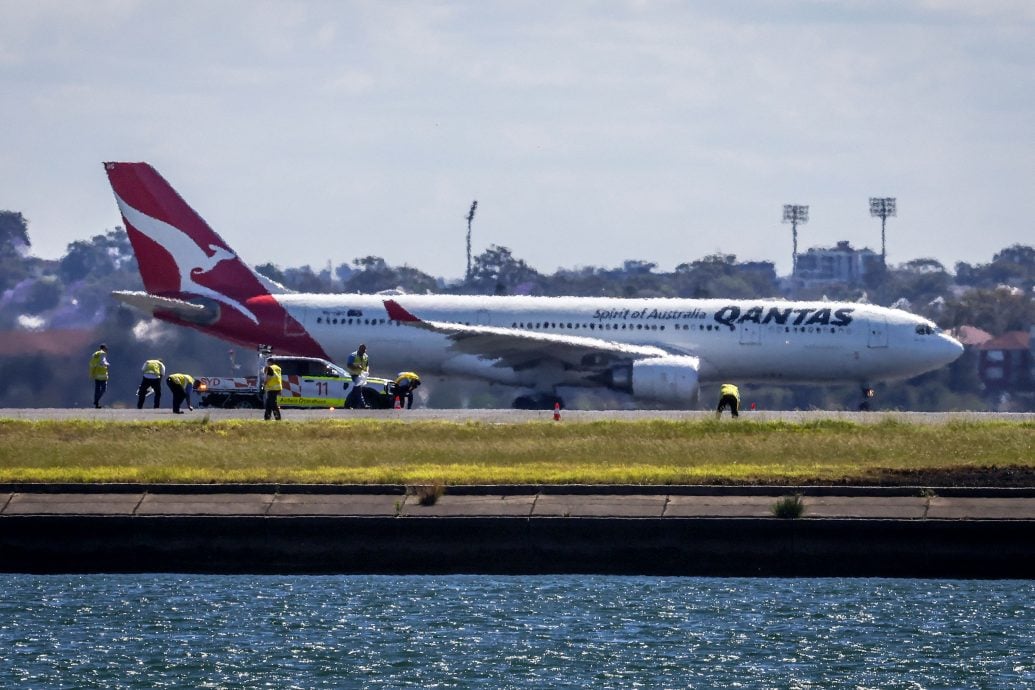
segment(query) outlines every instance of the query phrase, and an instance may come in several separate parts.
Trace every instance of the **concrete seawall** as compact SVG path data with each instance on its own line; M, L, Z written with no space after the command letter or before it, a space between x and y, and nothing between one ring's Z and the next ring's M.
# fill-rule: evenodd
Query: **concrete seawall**
M401 487L336 487L0 486L0 572L392 573L581 573L742 576L874 576L952 578L1035 578L1035 491L1020 489L940 489L922 496L920 490L828 487L454 487L432 506L422 506ZM771 517L771 503L788 492L805 494L806 517L789 520Z
M0 548L5 572L193 572L216 573L467 573L498 574L573 573L741 576L873 576L951 578L1033 578L1035 573L1032 524L1006 521L919 522L898 520L838 520L790 521L713 518L656 520L612 518L466 518L398 519L353 517L287 518L213 517L130 518L85 516L7 518L0 523Z

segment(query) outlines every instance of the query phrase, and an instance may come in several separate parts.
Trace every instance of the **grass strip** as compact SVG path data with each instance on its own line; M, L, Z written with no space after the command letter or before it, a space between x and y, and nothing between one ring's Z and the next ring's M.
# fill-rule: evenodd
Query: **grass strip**
M604 421L565 425L546 421L506 424L364 420L338 420L268 423L250 420L211 422L203 418L195 421L124 422L0 420L0 482L89 483L249 483L408 484L437 482L444 484L751 484L878 483L891 472L909 476L999 468L1031 475L1035 472L1035 423L954 421L944 424L912 424L891 419L872 425L831 419L797 423L781 421Z

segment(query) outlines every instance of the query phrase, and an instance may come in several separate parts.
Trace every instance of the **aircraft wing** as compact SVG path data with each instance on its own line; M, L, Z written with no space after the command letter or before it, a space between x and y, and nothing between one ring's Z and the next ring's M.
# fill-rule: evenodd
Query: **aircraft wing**
M215 308L178 299L158 296L146 292L132 291L113 291L111 296L122 302L154 316L158 312L169 314L191 322L198 322L218 316Z
M594 337L541 333L520 329L422 320L409 312L394 300L385 300L385 306L390 318L404 324L440 333L450 338L454 351L497 361L496 366L513 368L519 370L550 360L557 361L568 367L590 370L607 368L619 362L668 356L674 354L660 347L620 343Z

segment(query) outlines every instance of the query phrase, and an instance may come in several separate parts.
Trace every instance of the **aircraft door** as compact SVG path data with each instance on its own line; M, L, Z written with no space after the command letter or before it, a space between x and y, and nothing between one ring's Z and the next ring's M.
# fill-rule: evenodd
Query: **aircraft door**
M883 348L888 346L888 328L886 318L881 316L869 318L868 325L869 331L867 344L869 348Z
M761 345L761 325L751 322L745 322L740 325L740 345Z

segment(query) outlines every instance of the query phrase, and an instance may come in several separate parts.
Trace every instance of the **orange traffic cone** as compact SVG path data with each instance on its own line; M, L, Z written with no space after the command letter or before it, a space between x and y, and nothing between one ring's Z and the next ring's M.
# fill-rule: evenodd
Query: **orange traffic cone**
M556 402L554 408L553 417L554 421L560 421L560 406L559 402Z
M402 409L401 404L400 398L397 394L394 399L394 409L398 410Z

